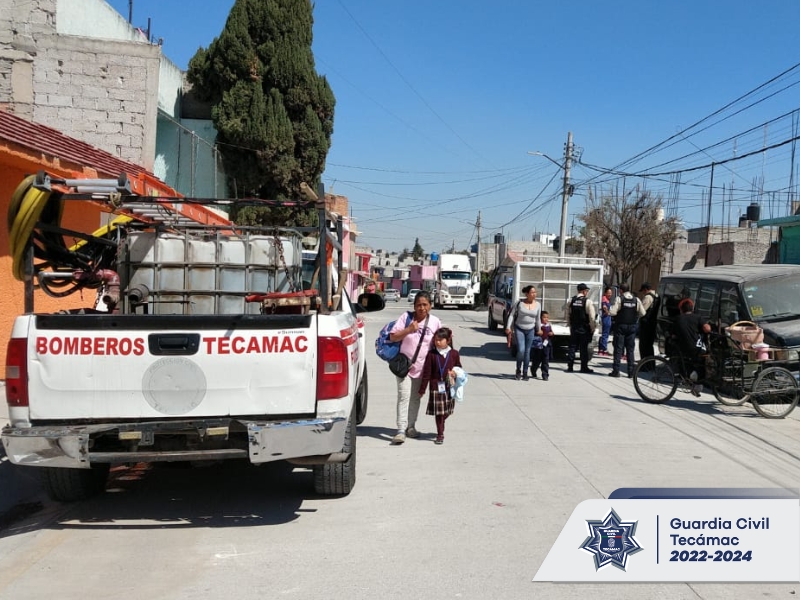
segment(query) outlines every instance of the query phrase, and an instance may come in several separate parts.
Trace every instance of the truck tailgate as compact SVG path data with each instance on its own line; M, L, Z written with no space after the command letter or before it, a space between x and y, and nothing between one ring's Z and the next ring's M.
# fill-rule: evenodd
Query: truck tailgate
M314 415L316 402L317 324L315 315L158 316L100 315L38 315L27 320L31 331L18 333L28 337L30 419L118 419L262 415Z

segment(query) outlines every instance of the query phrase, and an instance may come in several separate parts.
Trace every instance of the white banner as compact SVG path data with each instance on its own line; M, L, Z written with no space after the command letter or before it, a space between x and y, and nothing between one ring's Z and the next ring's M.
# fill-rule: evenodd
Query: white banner
M584 501L576 508L535 576L533 581L590 582L800 582L800 502L797 498L703 499L668 498L614 499Z

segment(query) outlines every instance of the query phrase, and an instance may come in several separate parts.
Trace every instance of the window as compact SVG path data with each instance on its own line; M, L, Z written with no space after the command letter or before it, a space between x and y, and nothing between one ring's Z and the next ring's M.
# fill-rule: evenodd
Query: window
M679 302L685 298L689 298L694 301L697 295L697 290L699 286L698 282L678 281L667 281L663 291L661 309L664 316L673 318L679 316Z
M743 311L739 301L738 285L731 283L722 283L720 290L719 313L719 323L721 327L726 327L740 320L740 315L747 316L746 310Z
M744 284L743 289L744 298L753 319L760 320L776 320L797 315L797 298L800 293L800 276L796 275L782 276L748 282Z
M699 286L694 298L695 306L694 312L701 316L706 321L717 321L716 311L717 305L716 301L717 291L717 282L702 282Z

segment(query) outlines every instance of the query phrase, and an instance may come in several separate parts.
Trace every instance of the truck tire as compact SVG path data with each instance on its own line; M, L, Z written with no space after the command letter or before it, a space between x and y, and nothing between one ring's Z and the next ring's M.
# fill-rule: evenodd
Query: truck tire
M87 469L77 468L44 467L40 469L42 482L46 492L51 499L62 502L72 502L87 499L104 491L109 473L109 465L100 464Z
M326 496L341 496L349 494L355 485L356 477L356 424L352 414L346 430L342 452L349 452L350 456L346 462L317 465L313 467L315 493Z
M367 414L368 402L368 385L367 366L365 365L361 383L357 392L355 400L356 414L356 422L359 426L365 419Z

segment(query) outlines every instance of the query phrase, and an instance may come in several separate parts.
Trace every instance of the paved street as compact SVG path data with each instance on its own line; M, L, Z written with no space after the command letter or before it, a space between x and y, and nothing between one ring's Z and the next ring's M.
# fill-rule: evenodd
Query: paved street
M800 412L784 420L766 421L748 407L725 408L706 393L699 400L681 392L666 406L647 405L637 398L631 380L607 378L611 359L594 359L595 375L565 374L563 363L554 363L550 380L515 381L503 335L486 331L486 312L443 310L435 312L452 329L469 377L465 400L447 422L446 443L434 446L434 417L420 416L422 438L391 447L395 421L395 383L387 368L371 351L379 327L411 306L403 299L380 313L367 314L370 385L369 413L358 437L358 483L350 497L326 500L314 496L308 470L228 464L190 469L159 467L118 470L104 496L66 507L43 500L35 487L13 488L20 479L7 462L0 463L0 510L24 503L33 514L0 523L0 599L29 600L48 597L56 585L59 598L213 599L231 593L261 597L423 599L635 598L708 599L792 597L800 584L535 584L530 581L575 506L584 499L603 498L621 487L798 487L800 483Z

